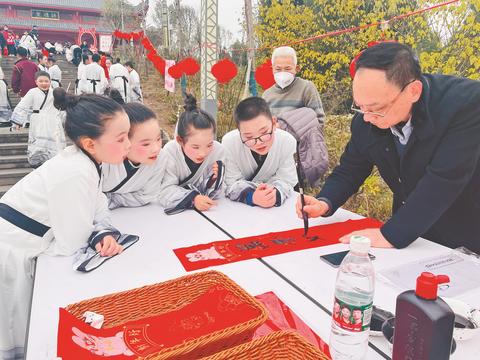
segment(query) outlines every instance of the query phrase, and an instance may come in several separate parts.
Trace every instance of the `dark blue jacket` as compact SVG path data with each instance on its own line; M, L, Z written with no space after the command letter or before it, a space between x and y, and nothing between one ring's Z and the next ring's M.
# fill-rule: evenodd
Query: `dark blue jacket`
M453 248L463 245L480 254L480 82L462 78L440 75L424 75L422 79L423 89L420 100L413 106L412 115L413 131L404 151L403 158L398 155L394 141L394 136L389 129L383 130L365 122L362 115L354 115L351 126L351 137L338 165L327 180L318 197L324 197L331 202L333 211L344 204L348 198L356 192L375 166L394 194L392 217L380 228L384 237L397 248L406 247L419 236Z

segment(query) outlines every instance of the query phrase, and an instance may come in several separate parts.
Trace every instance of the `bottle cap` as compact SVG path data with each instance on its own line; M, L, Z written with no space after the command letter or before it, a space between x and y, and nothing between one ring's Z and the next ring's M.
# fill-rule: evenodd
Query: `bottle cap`
M365 254L370 250L371 243L370 239L364 236L358 235L354 235L350 237L350 250L360 253Z
M435 275L429 272L424 272L417 278L416 289L416 295L424 299L433 300L437 299L437 292L439 284L448 283L450 280L447 275Z

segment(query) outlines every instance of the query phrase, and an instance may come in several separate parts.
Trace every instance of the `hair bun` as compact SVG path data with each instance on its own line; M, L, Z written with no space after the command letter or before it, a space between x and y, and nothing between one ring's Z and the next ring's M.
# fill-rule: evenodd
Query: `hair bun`
M58 109L63 111L73 107L77 104L79 100L79 96L71 95L67 93L66 92L63 88L58 87L53 90L54 102L54 106Z
M115 101L121 105L124 105L125 103L125 102L122 96L118 90L113 88L110 88L108 95L111 99Z
M196 98L192 95L187 93L184 102L184 107L185 111L193 111L197 110L197 102Z

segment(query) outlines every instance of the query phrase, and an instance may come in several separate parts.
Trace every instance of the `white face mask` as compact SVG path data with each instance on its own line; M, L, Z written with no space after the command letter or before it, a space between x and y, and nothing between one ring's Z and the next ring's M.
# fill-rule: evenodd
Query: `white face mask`
M276 72L278 73L274 73L274 78L276 83L279 87L283 89L285 88L292 83L295 77L295 75L289 72Z

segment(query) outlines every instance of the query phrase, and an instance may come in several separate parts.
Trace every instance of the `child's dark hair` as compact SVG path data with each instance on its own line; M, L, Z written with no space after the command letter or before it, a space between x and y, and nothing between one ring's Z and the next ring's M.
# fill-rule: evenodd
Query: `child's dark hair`
M50 78L50 74L48 72L44 71L37 71L35 74L35 79L36 81L39 77L43 76L48 78L49 80Z
M113 88L110 88L105 91L105 95L108 96L122 106L125 105L125 102L121 94L117 89Z
M208 113L202 110L197 107L197 103L195 97L190 94L187 94L184 101L185 103L184 107L185 111L181 114L178 123L177 130L177 134L183 139L187 139L190 133L190 127L193 127L195 129L212 129L214 134L216 133L216 123L212 116Z
M100 61L101 57L98 53L92 55L92 60L93 62L97 62L98 63Z
M26 48L19 46L17 49L17 54L21 57L27 57L28 55L28 50Z
M78 96L69 94L62 88L57 88L53 90L54 102L54 106L60 110L66 111L65 131L67 135L73 142L79 146L79 140L83 137L87 137L95 139L101 136L105 130L105 123L113 117L115 113L124 111L121 105L109 98L104 96L93 94L86 94Z
M141 103L133 102L131 103L127 103L123 106L125 111L129 117L130 123L131 125L129 135L131 135L134 130L135 126L136 126L152 119L156 119L156 115L151 109Z
M260 115L263 115L272 120L272 115L269 107L267 103L263 98L257 97L250 97L243 100L239 103L235 109L234 114L234 119L238 127L240 122L244 121L248 121L253 119Z
M55 63L56 62L56 58L53 56L49 56L48 59L49 62L51 62Z
M110 89L109 96L118 103L122 105L129 118L131 126L129 135L131 135L134 127L147 121L151 119L156 119L156 115L151 109L144 105L140 103L135 102L129 103L125 103L121 94L117 89Z
M89 55L87 54L82 54L82 61L84 65L89 59Z
M125 62L124 66L127 66L133 69L134 69L134 65L132 61L129 61Z

